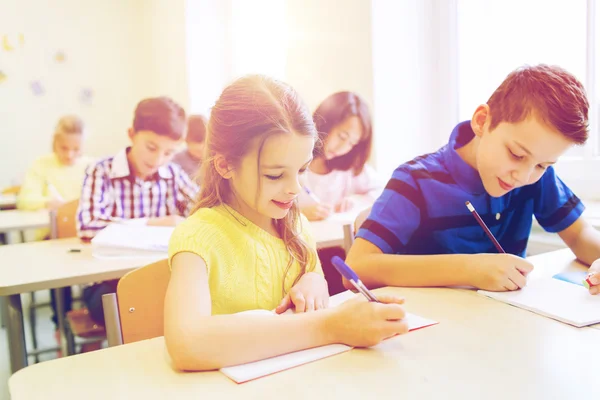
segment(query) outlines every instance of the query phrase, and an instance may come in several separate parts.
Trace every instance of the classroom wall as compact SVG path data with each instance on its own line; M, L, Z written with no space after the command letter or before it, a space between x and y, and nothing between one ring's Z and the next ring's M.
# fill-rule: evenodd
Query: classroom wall
M287 40L286 80L297 89L313 111L323 99L334 92L344 90L357 91L373 109L373 83L371 17L371 0L288 0L286 4Z
M375 119L377 128L375 143L377 166L381 173L389 176L398 165L422 154L434 151L447 142L451 130L457 122L458 105L454 95L458 89L456 60L450 56L454 51L455 26L451 26L442 15L452 9L452 0L441 2L434 0L378 0L372 2L373 51Z
M185 69L184 0L111 0L95 2L72 0L55 0L49 5L33 0L3 0L0 15L0 40L5 34L12 51L0 46L0 70L7 76L0 84L0 157L2 164L0 171L0 187L20 182L29 164L37 157L50 151L52 131L58 118L65 113L75 113L82 117L89 128L86 152L94 156L110 155L127 144L126 130L131 123L134 107L141 98L161 94L170 95L185 106L189 104ZM79 100L80 92L87 88L92 89L93 95L89 104ZM44 88L44 94L35 95L29 87L32 81L39 81ZM58 51L64 52L65 60L57 63L55 56ZM19 34L23 34L23 45L19 40Z

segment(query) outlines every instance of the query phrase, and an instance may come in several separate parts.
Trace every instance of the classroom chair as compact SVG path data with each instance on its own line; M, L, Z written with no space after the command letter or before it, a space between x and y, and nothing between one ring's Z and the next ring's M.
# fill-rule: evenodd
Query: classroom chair
M165 259L137 269L128 273L119 280L116 293L106 294L102 298L107 338L109 347L163 336L164 320L164 301L170 277L169 262Z
M56 210L50 211L50 238L54 239L59 238L64 238L76 236L75 217L78 205L78 201L76 200L63 205ZM30 292L30 299L29 311L28 315L31 329L32 350L28 354L33 356L36 363L39 362L39 354L59 350L57 346L43 349L38 349L36 315L36 310L41 307L49 306L50 302L36 302L35 296L35 292Z
M90 316L87 308L79 308L67 312L63 329L67 344L67 355L75 354L75 337L82 338L80 344L99 342L104 341L106 336L104 327L94 323ZM77 236L76 223L76 218L79 201L75 200L63 205L50 213L50 219L51 223L50 227L52 239L68 238ZM71 290L71 288L62 288L58 290Z
M362 225L366 220L371 210L371 206L358 214L353 224L347 224L343 226L344 234L344 250L348 253L354 241L356 234Z

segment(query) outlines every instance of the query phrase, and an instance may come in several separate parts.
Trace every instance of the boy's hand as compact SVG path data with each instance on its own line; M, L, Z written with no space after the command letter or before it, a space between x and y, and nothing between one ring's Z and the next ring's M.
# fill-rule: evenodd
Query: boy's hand
M323 276L317 273L309 272L304 275L282 300L275 310L278 315L290 308L295 308L295 312L307 312L327 308L329 300L329 295L327 282Z
M590 286L589 290L590 294L595 295L600 294L600 258L592 263L589 269L589 273L588 278L591 283L594 286Z
M152 226L162 226L173 227L177 225L185 220L185 218L179 215L170 215L168 216L151 218L147 220L147 225Z
M526 282L526 276L533 270L533 266L529 261L511 254L478 254L473 257L469 267L470 280L472 285L478 288L490 291L508 291L517 290L525 286Z
M317 204L305 207L300 210L306 216L309 221L318 221L323 220L329 217L332 212L332 207L328 205L322 204Z

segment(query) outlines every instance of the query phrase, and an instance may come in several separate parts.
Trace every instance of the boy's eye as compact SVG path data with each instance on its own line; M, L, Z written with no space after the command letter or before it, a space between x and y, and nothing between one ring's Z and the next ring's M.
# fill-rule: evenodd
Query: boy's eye
M525 157L523 156L519 156L514 153L509 149L509 151L512 157L517 160L521 160Z
M284 174L281 174L276 176L272 175L265 175L266 178L272 180L276 180L280 179L283 175Z

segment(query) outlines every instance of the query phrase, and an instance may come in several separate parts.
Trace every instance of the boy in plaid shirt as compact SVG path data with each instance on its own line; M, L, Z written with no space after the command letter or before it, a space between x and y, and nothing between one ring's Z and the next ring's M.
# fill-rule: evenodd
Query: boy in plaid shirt
M84 180L77 218L77 228L79 237L83 240L89 241L102 229L112 222L123 220L135 220L142 224L157 226L174 226L183 220L188 210L188 202L196 195L198 188L180 167L170 162L185 138L186 117L183 109L168 97L159 97L142 100L137 106L132 127L127 131L132 144L114 156L100 161L88 168ZM113 280L94 284L84 289L83 298L93 320L100 324L104 325L104 318L101 299L103 294L115 292L118 280Z

